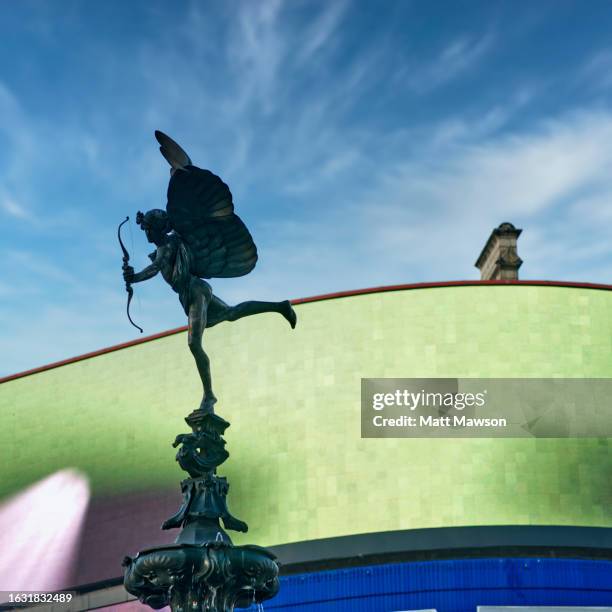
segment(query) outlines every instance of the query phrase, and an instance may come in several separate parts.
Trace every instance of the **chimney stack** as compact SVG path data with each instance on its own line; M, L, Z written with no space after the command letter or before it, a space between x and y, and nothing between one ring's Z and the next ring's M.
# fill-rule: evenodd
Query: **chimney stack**
M518 270L523 262L517 254L517 240L522 231L510 223L506 222L493 230L475 265L481 272L481 280L518 280Z

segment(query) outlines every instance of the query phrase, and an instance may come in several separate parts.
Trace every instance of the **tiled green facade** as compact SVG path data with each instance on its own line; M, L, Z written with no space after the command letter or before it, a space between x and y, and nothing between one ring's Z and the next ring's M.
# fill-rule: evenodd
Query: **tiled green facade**
M523 524L612 526L612 445L609 439L360 439L360 377L612 377L612 292L584 289L524 286L473 286L385 292L297 305L299 324L293 332L278 315L263 315L207 330L206 345L211 358L219 413L233 423L226 436L231 457L218 471L231 481L229 501L233 513L249 522L250 532L233 540L268 545L355 533L441 526ZM186 343L186 334L181 333L9 382L0 386L0 452L4 455L0 469L0 497L4 498L60 468L75 467L88 475L94 496L143 489L177 487L182 476L170 445L177 433L188 431L182 418L199 404L199 380Z

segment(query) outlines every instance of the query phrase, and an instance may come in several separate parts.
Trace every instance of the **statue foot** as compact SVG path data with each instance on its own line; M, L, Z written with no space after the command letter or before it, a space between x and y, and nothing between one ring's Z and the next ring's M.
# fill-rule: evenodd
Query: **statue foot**
M217 401L217 398L213 396L204 397L200 405L199 410L207 414L214 414L214 405Z
M294 310L289 300L287 300L281 303L281 313L291 326L292 329L294 329L296 325L297 321L297 315Z

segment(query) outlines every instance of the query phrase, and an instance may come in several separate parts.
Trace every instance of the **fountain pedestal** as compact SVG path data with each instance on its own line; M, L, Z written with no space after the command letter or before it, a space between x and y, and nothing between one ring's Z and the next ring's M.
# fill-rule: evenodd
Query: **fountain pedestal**
M246 532L248 525L230 514L226 500L229 489L228 479L216 475L216 468L229 457L222 436L229 423L217 415L196 410L185 419L193 433L178 435L173 446L180 446L176 458L180 466L191 476L180 483L184 501L176 514L164 522L162 529L183 528L174 544L143 550L134 557L125 557L123 564L125 568L124 587L142 602L156 609L170 605L174 612L231 612L237 607L247 607L252 603L259 603L274 596L279 590L279 565L274 555L262 547L252 545L234 546L225 529Z

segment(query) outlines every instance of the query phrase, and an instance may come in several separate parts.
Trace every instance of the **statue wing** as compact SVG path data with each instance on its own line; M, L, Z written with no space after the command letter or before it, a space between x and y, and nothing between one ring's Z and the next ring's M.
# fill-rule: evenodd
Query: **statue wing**
M161 131L157 130L155 132L155 136L160 145L160 152L168 162L172 169L172 173L178 169L181 169L192 163L186 152L172 139Z
M255 266L257 259L257 249L247 228L240 218L235 214L232 196L228 186L217 176L210 171L188 164L176 169L171 177L168 189L167 212L173 227L189 247L192 255L191 273L202 278L222 278L243 276L249 273Z

